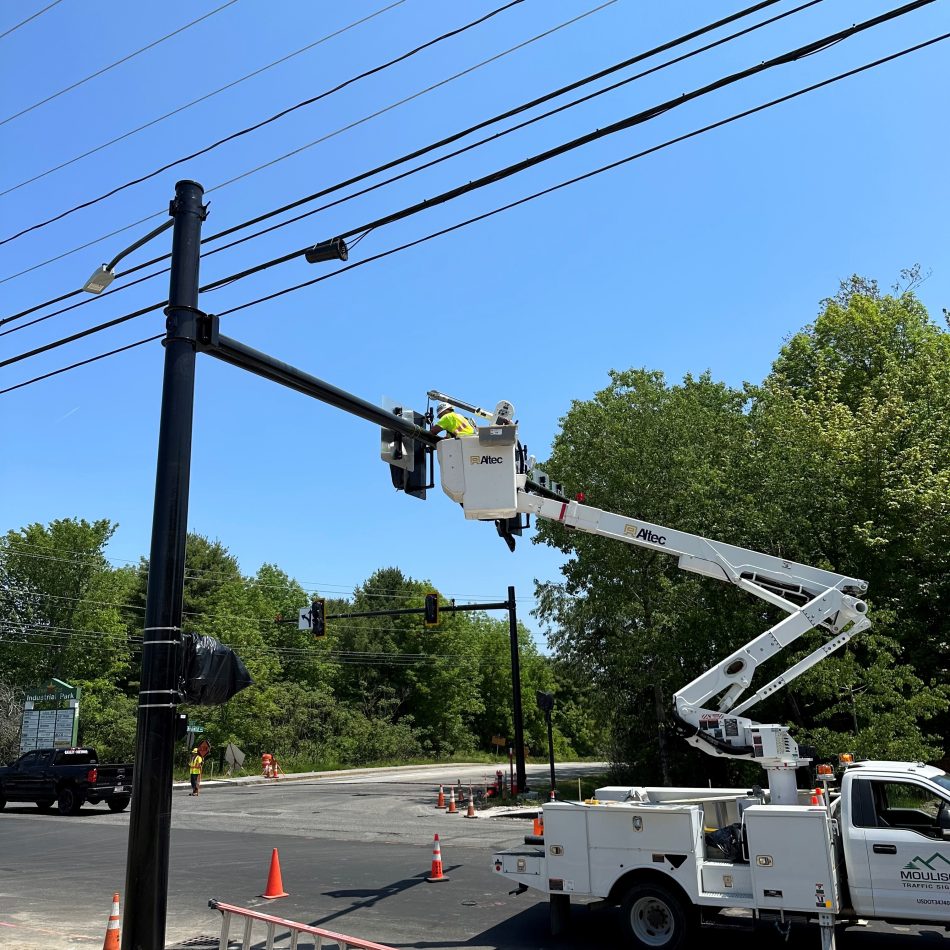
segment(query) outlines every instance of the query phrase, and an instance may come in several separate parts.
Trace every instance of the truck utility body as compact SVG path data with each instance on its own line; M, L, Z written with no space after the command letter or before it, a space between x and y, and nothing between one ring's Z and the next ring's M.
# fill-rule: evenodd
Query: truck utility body
M44 812L57 803L60 814L76 815L84 803L95 804L106 801L111 811L123 811L131 800L133 766L126 764L100 764L95 750L87 747L62 749L39 749L28 752L6 767L0 768L0 810L9 802L33 802Z
M817 920L825 950L835 947L835 922L857 918L946 924L950 917L950 777L922 763L861 762L845 768L837 791L828 768L820 776L823 788L799 791L796 772L812 763L783 724L760 724L747 716L748 709L795 679L869 627L865 581L607 511L561 496L521 446L511 404L500 403L506 410L470 436L442 440L437 449L443 491L473 520L493 520L511 549L527 515L678 558L679 568L733 585L785 612L786 616L675 693L674 718L690 744L709 754L756 762L766 770L768 790L632 787L600 789L590 802L552 802L543 806L544 838L493 855L494 872L550 896L552 929L557 933L565 922L571 895L619 904L633 946L678 950L687 947L691 928L701 921L711 924L722 910L742 911L751 919L773 919L785 928L791 920ZM758 667L813 629L824 637L818 648L746 697ZM464 410L473 406L436 394Z
M950 907L950 777L930 766L891 762L864 762L849 767L842 775L840 792L802 793L800 805L771 805L765 792L757 796L740 789L613 787L598 789L592 803L552 802L545 805L543 844L500 851L493 856L494 872L554 897L589 897L624 905L624 922L636 946L683 947L692 922L714 923L722 908L745 909L753 919L775 919L781 923L812 918L823 924L824 946L832 946L834 921L858 918L947 924Z

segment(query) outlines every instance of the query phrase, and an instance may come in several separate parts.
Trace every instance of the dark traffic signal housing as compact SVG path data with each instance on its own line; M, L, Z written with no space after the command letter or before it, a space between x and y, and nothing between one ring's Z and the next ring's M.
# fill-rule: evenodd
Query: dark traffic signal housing
M439 598L437 593L432 592L425 595L424 608L424 620L427 627L435 626L439 624Z
M311 602L311 626L312 634L317 637L321 637L325 635L326 631L325 620L325 599L316 599Z

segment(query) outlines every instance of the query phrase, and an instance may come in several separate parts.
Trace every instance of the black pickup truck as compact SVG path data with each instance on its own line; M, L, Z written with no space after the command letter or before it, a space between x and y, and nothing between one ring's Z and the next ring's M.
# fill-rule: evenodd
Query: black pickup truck
M95 750L87 747L61 749L40 749L28 752L6 767L0 767L0 811L9 802L34 802L41 811L50 810L55 803L62 815L77 815L84 803L94 804L105 802L111 811L120 812L130 803L132 784L132 765L100 764Z

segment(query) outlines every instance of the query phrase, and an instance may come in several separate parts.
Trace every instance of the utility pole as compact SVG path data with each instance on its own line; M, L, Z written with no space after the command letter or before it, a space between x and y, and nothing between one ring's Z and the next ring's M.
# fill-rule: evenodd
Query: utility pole
M520 656L518 637L515 592L514 586L508 586L508 603L512 679L514 731L516 770L516 780L519 792L525 791L527 787L524 745L523 717L521 693Z
M163 950L165 945L174 741L178 686L192 439L198 316L198 280L201 224L205 217L202 186L192 181L179 181L170 208L174 223L165 346L164 372L139 701L134 779L131 807L121 950Z

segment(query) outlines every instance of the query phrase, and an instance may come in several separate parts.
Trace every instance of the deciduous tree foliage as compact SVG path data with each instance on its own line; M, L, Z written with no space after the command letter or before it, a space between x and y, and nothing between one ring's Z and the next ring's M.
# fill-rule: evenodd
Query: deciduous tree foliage
M754 711L756 719L796 724L799 741L815 743L824 756L847 750L884 758L939 759L947 723L947 616L950 594L950 336L935 324L909 289L882 296L873 283L853 277L835 298L825 301L817 319L785 344L763 384L731 388L705 374L670 385L660 374L642 370L612 371L608 387L569 409L546 468L573 490L583 490L592 505L868 579L873 628L842 654L824 663ZM539 584L540 613L550 624L557 655L614 700L612 755L642 780L688 779L698 755L670 734L671 693L776 620L769 608L726 585L681 573L674 559L542 523L538 539L569 554L562 582ZM817 633L761 672L762 683L818 644ZM704 758L704 773L720 775L724 763Z
M265 564L252 576L246 576L221 542L192 534L187 537L183 629L214 637L236 649L256 682L220 708L183 708L219 753L232 741L252 756L251 763L267 750L285 765L337 767L489 751L491 734L511 735L511 688L508 623L480 613L443 613L439 627L426 628L421 615L328 619L325 638L297 629L297 612L320 592L309 592L275 565ZM0 663L0 751L7 758L17 750L20 691L55 676L81 687L80 740L114 761L134 756L135 722L148 568L145 558L134 568L112 568L103 552L116 527L113 523L68 519L9 532L0 544L0 604L3 608ZM432 584L407 577L396 567L376 571L348 597L327 597L327 616L421 606ZM549 663L536 650L526 629L520 630L524 696L552 685ZM527 744L540 753L545 747L543 724L532 702L525 698ZM558 732L559 748L570 752L570 741Z

